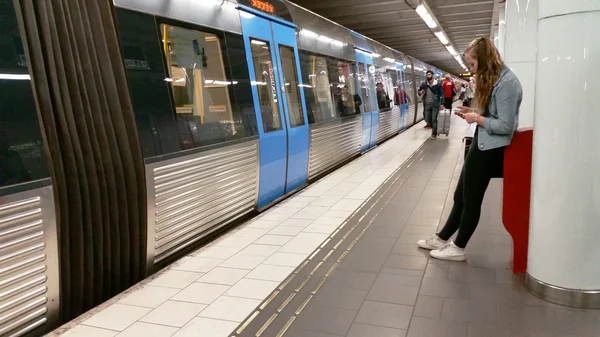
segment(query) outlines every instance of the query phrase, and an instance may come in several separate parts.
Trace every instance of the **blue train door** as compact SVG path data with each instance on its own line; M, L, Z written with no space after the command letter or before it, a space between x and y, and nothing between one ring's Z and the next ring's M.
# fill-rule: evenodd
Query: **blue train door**
M376 99L374 93L374 87L375 83L371 83L373 77L369 72L369 67L372 63L372 56L363 51L356 49L356 55L358 74L357 79L363 105L362 107L363 115L363 134L361 147L361 151L364 152L370 149L376 144L377 130L375 129L375 136L373 140L373 129L377 128L378 122L378 110L376 104Z
M260 181L258 201L258 207L262 208L278 198L298 188L306 183L308 174L309 136L308 121L304 104L304 92L300 90L301 78L295 30L293 24L274 18L270 18L250 9L240 6L241 21L256 113L259 126L260 162Z

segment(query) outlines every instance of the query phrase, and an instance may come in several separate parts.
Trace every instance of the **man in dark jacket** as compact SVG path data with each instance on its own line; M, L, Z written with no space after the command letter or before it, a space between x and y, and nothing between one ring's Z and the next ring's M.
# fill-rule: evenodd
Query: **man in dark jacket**
M434 139L437 137L437 118L439 109L443 109L444 97L443 91L441 83L433 81L433 71L427 71L426 76L426 81L421 84L419 88L419 94L423 99L425 121L432 127L432 134L431 138Z

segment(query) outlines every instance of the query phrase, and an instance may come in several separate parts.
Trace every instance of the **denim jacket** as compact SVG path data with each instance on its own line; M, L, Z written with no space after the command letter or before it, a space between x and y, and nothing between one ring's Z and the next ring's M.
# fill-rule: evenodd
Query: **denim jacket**
M483 151L510 145L513 136L517 129L519 110L522 99L522 88L520 82L514 73L504 64L499 77L493 88L491 98L483 115L485 117L484 127L478 126L478 148Z

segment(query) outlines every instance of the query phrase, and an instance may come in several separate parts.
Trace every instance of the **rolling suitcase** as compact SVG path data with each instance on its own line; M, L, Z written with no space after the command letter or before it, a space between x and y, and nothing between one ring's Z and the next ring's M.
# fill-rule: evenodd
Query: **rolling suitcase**
M450 129L451 111L450 109L439 110L437 121L437 134L438 136L443 134L447 137L448 137Z

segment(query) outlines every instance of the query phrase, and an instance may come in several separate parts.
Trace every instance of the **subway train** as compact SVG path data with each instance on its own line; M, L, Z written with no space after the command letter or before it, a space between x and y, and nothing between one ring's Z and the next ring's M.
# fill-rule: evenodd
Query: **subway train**
M203 243L206 237L255 212L261 212L343 164L423 120L421 100L415 91L429 69L441 77L442 71L288 2L277 0L222 0L178 1L114 0L118 35L144 166L146 218L144 231L104 231L105 240L119 236L110 245L105 242L92 249L74 250L92 241L71 242L70 248L60 247L70 243L59 238L66 228L58 228L57 204L57 194L47 161L46 137L39 123L40 100L34 98L23 33L11 1L0 3L4 33L0 40L0 249L0 336L38 335L89 309L139 281L139 277L126 277L127 261L137 259L144 261L139 273L143 279ZM97 226L83 227L80 235L94 237ZM106 282L117 273L123 278L108 288ZM81 261L94 260L93 268ZM102 260L96 254L112 254ZM135 241L137 253L128 245Z

